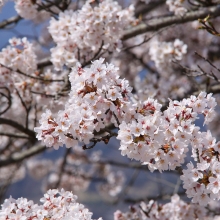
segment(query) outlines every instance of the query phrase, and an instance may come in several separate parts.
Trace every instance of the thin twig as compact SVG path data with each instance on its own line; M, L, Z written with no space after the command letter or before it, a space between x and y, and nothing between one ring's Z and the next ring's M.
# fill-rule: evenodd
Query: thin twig
M116 200L115 202L114 200L114 204L118 203L119 201L123 199L126 194L127 196L130 187L133 186L133 185L135 182L140 172L140 170L136 169L136 171L135 169L131 178L127 184L124 188L123 190Z
M116 121L118 126L120 125L120 123L117 117L113 111L112 113Z
M116 136L117 136L117 133L111 132L111 133L102 137L98 138L93 138L89 141L93 143L93 144L89 146L83 145L82 148L84 150L91 149L96 146L97 143L102 141L106 144L108 144L109 141L111 137Z
M0 62L0 66L2 66L10 70L10 71L14 71L20 74L33 79L46 82L64 82L64 80L62 79L46 79L41 77L37 77L27 74L23 72L18 69L16 70L11 69L13 68L8 67L1 63Z
M197 52L194 53L205 61L207 62L214 68L219 72L220 72L220 69L213 64L210 60L204 57Z
M59 176L58 179L58 180L55 185L54 188L58 188L60 184L62 177L63 174L65 169L65 166L67 162L67 158L68 156L71 152L71 148L67 148L69 149L66 149L65 155L64 155L62 163L60 169L58 176Z

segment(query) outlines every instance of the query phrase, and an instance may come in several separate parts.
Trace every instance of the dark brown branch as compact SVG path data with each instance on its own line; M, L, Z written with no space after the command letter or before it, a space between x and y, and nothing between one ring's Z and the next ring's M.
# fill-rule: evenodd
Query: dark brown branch
M56 98L56 95L53 95L39 92L35 91L31 91L31 93L35 94L40 95L43 97L50 98Z
M45 82L64 82L64 80L62 79L45 79L42 77L37 77L27 74L23 72L18 69L17 70L13 70L13 69L4 65L0 63L0 66L2 66L10 70L10 71L14 71L20 74L33 79Z
M209 88L208 89L207 93L219 94L220 92L220 84L216 85L214 85Z
M52 64L52 62L48 59L50 58L46 58L38 62L37 67L39 69L40 69L47 66L51 66Z
M104 41L102 41L100 46L98 50L94 55L93 58L92 58L88 61L82 64L82 68L90 64L91 64L91 62L97 58L100 54L101 50L102 52L102 46L103 48ZM79 50L78 51L79 53Z
M15 138L29 139L29 136L28 136L17 134L4 132L0 132L0 136L5 136Z
M0 167L7 166L7 165L17 163L23 161L23 160L35 155L42 152L46 150L46 147L44 146L33 146L35 147L31 147L31 148L21 152L12 154L13 155L9 158L0 160Z
M27 106L25 102L17 89L15 89L18 96L20 100L23 107L25 108L26 112L26 121L25 119L26 123L25 124L27 129L28 129L29 121L29 115L31 108L31 106Z
M146 4L141 2L139 5L137 5L135 13L135 17L140 17L138 16L146 14L148 13L156 8L160 6L166 2L165 0L152 0L150 3Z
M194 53L201 58L208 63L209 63L210 67L211 66L219 72L220 72L220 68L216 67L210 60L204 57L197 52Z
M67 165L67 158L68 156L71 152L71 148L67 148L69 149L66 149L65 156L64 154L63 161L60 168L58 180L55 185L54 188L58 188L60 184L62 177L62 173L63 175L65 168L66 163Z
M21 132L26 134L34 141L36 141L35 132L26 128L22 125L18 123L15 121L8 119L4 118L0 118L0 124L3 124L8 125L15 128Z
M85 150L93 148L97 143L102 141L106 144L108 144L109 141L111 137L116 136L117 136L117 133L111 132L111 133L102 137L97 138L93 138L89 141L93 143L91 146L82 145L84 146L82 146L83 150Z
M156 31L162 28L175 24L182 24L187 22L196 20L202 18L206 17L206 16L210 15L210 17L216 17L220 16L220 5L219 5L211 7L205 8L204 8L194 11L186 13L184 16L171 16L163 18L155 19L150 20L147 24L141 24L131 29L126 31L122 38L122 40L125 40L144 33L152 31Z
M120 125L120 123L115 113L113 111L112 113L116 121L118 126Z
M11 98L11 94L10 90L6 87L0 87L0 89L5 89L6 90L8 94L6 96L4 93L0 92L0 96L1 95L6 98L8 102L8 106L2 111L1 110L0 115L4 114L6 112L10 109L12 103Z
M15 24L19 22L22 18L19 16L15 16L10 18L6 20L5 20L0 23L0 29L2 29L11 24Z

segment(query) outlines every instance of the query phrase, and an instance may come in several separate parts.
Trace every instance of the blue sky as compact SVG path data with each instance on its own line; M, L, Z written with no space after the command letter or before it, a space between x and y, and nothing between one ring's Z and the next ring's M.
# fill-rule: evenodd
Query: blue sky
M1 29L0 34L0 47L1 49L7 45L10 38L17 36L22 37L26 36L35 37L33 36L37 34L35 33L39 33L40 29L39 27L34 27L32 22L30 21L24 20L20 20L17 25L13 26L13 24L7 27L8 28ZM17 15L17 13L14 8L14 2L10 1L8 2L7 2L5 6L1 9L0 14L0 22Z

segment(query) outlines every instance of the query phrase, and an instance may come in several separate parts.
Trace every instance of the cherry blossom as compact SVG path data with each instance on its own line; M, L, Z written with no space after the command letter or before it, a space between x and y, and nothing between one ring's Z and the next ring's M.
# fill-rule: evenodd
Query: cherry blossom
M132 14L134 9L132 5L129 8L122 10L121 6L115 1L111 0L105 0L95 7L92 6L91 1L87 1L80 10L75 12L71 11L67 11L59 13L59 20L51 19L49 29L50 34L57 45L56 47L51 49L52 56L51 60L56 68L57 69L61 69L64 64L70 67L78 61L83 59L87 61L95 57L98 52L111 51L119 50L121 46L121 42L119 39L122 35L124 29L134 21Z
M81 219L92 220L92 213L86 208L81 204L76 202L77 197L70 192L63 189L59 191L54 189L52 190L48 190L46 194L40 200L43 205L34 204L31 200L29 201L25 198L20 198L16 200L11 197L9 199L5 200L0 211L0 219L6 219L10 220L19 219L49 219L53 220ZM98 219L101 220L101 218Z
M0 51L0 173L1 199L9 184L24 179L26 174L42 183L39 187L45 194L39 205L26 198L15 199L11 197L5 200L0 211L0 219L12 220L92 219L92 213L83 204L77 203L77 196L92 188L103 200L110 200L121 205L124 201L146 201L131 206L128 212L117 210L114 215L114 220L167 219L219 219L218 206L220 195L220 147L218 122L220 101L219 96L219 49L220 42L218 26L219 20L219 1L207 1L193 0L189 1L175 0L158 1L148 0L117 1L109 0L64 1L38 0L15 0L13 5L15 9L13 17L6 17L0 23L0 29L9 32L13 35ZM148 195L144 188L142 198L138 199L138 194L143 192L135 189L140 185L139 170L156 173L150 175L167 175L164 171L176 176L178 181L169 194L171 202L151 200L146 202ZM156 194L156 199L166 199L165 192ZM26 32L20 31L19 26L26 25ZM136 169L130 180L128 174ZM1 0L0 8L8 1ZM56 158L50 155L57 149ZM3 9L11 7L9 2ZM132 199L127 198L133 192ZM41 152L48 153L37 156Z

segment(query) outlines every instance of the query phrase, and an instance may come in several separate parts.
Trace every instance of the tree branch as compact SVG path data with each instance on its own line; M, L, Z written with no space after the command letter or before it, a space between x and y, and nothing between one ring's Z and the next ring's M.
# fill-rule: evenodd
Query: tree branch
M147 24L141 24L135 27L130 29L125 32L122 38L122 40L125 40L133 37L137 35L152 31L156 31L164 27L166 27L175 24L182 24L187 22L196 20L200 18L203 18L209 15L212 17L216 17L220 16L220 5L218 5L216 6L204 8L194 11L186 13L184 16L171 16L163 18L155 19L150 20Z
M131 162L126 163L115 161L109 160L105 160L107 161L98 161L94 163L101 164L109 164L109 165L121 167L129 169L136 169L140 170L149 171L149 170L147 165L143 165L139 163ZM172 172L178 174L178 172L174 171L166 170L164 171L163 172L163 173ZM155 170L154 172L159 172L159 170Z
M8 94L6 96L4 93L0 92L0 94L1 96L6 98L8 102L8 106L2 111L1 110L0 115L4 114L6 112L10 109L11 105L12 105L11 94L10 90L6 87L0 87L0 89L5 89L6 90Z
M45 82L64 82L64 80L62 79L46 79L42 77L38 77L30 75L31 74L27 74L23 72L18 69L16 70L11 69L13 68L8 67L1 63L0 62L0 67L2 66L10 70L11 71L13 71L25 76L33 79Z
M44 151L45 149L46 151L46 147L44 146L35 146L31 148L21 152L12 154L13 155L9 158L0 160L0 167L7 166L7 165L17 163L23 161L25 159L35 155Z
M15 121L8 119L4 118L0 118L0 124L3 124L8 125L15 128L23 133L27 134L33 141L36 141L35 132L31 130L26 128L22 125L18 123Z
M15 138L29 139L29 136L22 135L20 134L16 134L4 132L0 132L0 136L5 136Z
M52 65L52 63L48 57L44 59L42 59L42 60L38 62L37 67L39 69L43 68L44 67Z
M67 158L68 156L71 152L71 148L67 148L69 149L66 149L65 155L64 155L62 163L60 168L59 175L58 173L59 177L58 180L55 185L54 188L58 188L60 184L62 178L62 174L63 174L65 170L65 166L67 163Z
M135 17L139 17L138 16L146 14L158 7L165 3L167 1L163 0L153 0L153 1L147 4L146 4L142 2L141 1L140 5L137 5L137 7L135 11Z
M15 24L19 22L22 18L19 16L15 16L10 18L6 20L5 20L0 23L0 29L2 29L11 24L15 23Z

